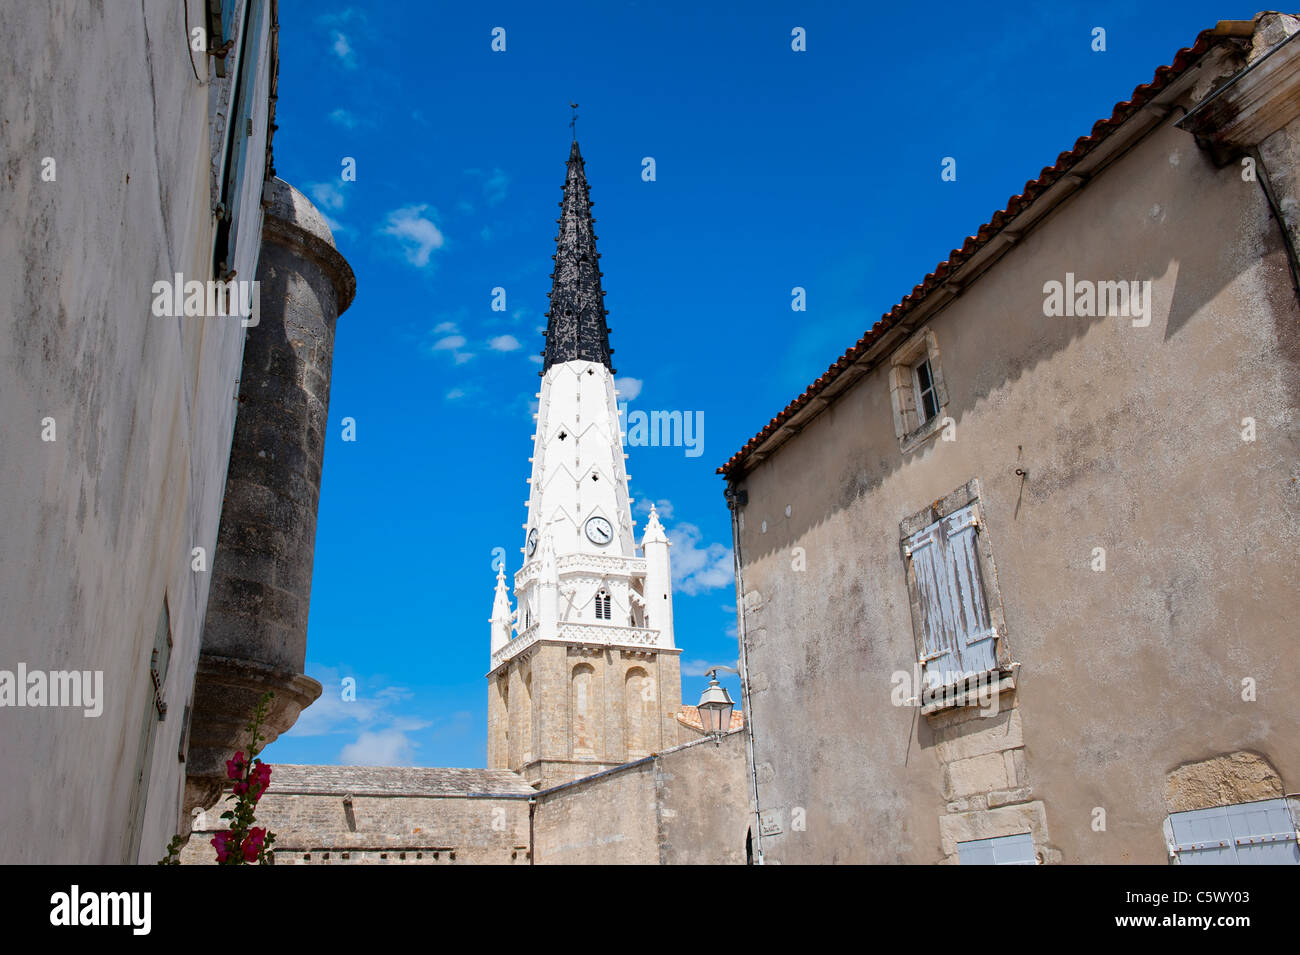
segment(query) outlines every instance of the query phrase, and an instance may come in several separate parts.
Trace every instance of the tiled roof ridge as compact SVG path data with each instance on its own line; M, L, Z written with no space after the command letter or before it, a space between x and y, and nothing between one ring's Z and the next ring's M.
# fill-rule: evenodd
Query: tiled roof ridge
M1071 149L1059 154L1054 165L1044 168L1036 179L1027 181L1022 192L1011 197L1004 208L998 211L957 249L876 322L862 337L715 472L729 477L752 452L859 358L886 331L892 327L998 234L1011 221L1060 180L1078 163L1171 83L1199 61L1210 49L1229 37L1242 35L1239 21L1221 21L1214 27L1201 31L1192 46L1179 49L1171 64L1158 67L1151 82L1137 86L1130 99L1116 104L1110 117L1096 121L1089 134L1079 138ZM1270 13L1258 13L1252 23Z

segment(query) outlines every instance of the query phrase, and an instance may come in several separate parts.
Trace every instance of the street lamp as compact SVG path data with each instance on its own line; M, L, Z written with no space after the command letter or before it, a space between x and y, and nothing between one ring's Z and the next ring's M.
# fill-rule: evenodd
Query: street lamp
M719 684L716 678L716 671L721 670L736 672L732 667L718 666L705 671L711 682L703 692L697 707L704 732L710 735L719 735L730 730L732 713L734 704L726 689Z

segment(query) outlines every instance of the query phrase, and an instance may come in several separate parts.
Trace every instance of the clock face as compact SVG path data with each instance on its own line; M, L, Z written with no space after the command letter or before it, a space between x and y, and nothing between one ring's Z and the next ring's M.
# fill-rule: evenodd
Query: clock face
M588 538L594 543L601 545L608 544L613 538L613 528L609 521L602 517L597 516L589 519L585 525L585 531Z
M527 554L530 558L537 549L539 537L537 528L532 528L529 532L527 538Z

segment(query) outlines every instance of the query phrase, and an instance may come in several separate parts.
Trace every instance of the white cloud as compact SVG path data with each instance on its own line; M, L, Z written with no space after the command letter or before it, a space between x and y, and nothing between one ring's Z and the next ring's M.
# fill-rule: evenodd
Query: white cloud
M435 351L440 350L457 350L463 347L467 341L465 337L460 335L453 335L443 338L434 343L432 347Z
M661 520L669 520L673 517L674 509L670 500L666 499L653 500L649 499L638 499L636 505L635 510L641 514L649 514L652 502ZM674 563L676 559L674 556Z
M486 202L491 207L499 204L505 199L510 181L509 177L503 170L494 167L490 172L486 172L481 169L473 168L464 170L464 174L480 181L483 195Z
M434 334L441 334L456 333L458 328L455 322L448 321L444 321L435 326L433 330Z
M356 58L348 37L340 31L335 30L332 34L332 51L345 66L351 69L356 67Z
M709 669L716 665L707 660L699 659L697 660L685 660L681 661L681 674L684 676L697 677L701 677L705 675Z
M464 397L466 393L463 389L457 388L453 388L446 393L445 398L447 400L456 400Z
M356 127L358 122L355 116L349 111L343 108L338 108L331 112L327 117L332 121L348 129L352 129Z
M442 719L430 735L433 740L443 743L465 737L475 730L475 719L474 714L468 711L457 711L448 719Z
M368 24L368 19L363 11L350 7L339 11L322 14L316 18L318 23L327 26L357 24L364 26Z
M346 199L342 189L334 183L325 182L308 184L308 191L313 201L319 208L331 211L341 211L344 207Z
M522 347L520 343L513 335L506 334L490 339L488 344L492 350L502 352L509 352L517 350Z
M339 755L340 765L383 766L413 766L415 746L403 730L391 728L386 730L361 732L357 740L344 746Z
M510 181L508 176L500 169L494 169L483 185L484 195L489 205L497 205L505 199L508 186Z
M416 745L407 735L432 725L426 720L397 713L396 708L415 697L410 690L402 686L378 685L376 680L348 675L351 699L344 700L344 674L338 668L310 666L311 674L321 682L324 691L312 706L304 710L289 734L295 737L356 735L354 740L343 745L339 758L342 763L361 765L409 765L413 763Z
M543 359L541 355L534 354L529 356L529 361L539 365L543 364Z
M383 234L393 236L403 244L406 259L413 265L423 268L429 263L431 252L444 246L445 238L431 218L424 215L427 205L418 205L398 209L388 214L385 227L381 230Z
M719 543L703 544L703 534L697 526L687 523L680 523L666 532L673 546L671 562L675 589L688 595L692 595L726 586L734 586L734 569L731 549Z
M631 401L636 399L642 391L643 381L639 379L630 377L617 377L615 380L615 385L622 399L627 401Z

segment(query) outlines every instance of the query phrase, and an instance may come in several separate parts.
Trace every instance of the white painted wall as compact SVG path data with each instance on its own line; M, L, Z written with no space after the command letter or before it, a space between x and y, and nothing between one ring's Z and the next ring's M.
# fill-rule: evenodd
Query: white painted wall
M141 726L150 695L148 663L164 593L170 605L174 645L166 682L167 720L158 724L140 860L155 861L176 828L185 768L177 755L198 652L210 575L190 571L191 547L203 546L212 564L235 410L235 391L244 333L238 319L160 318L150 315L152 282L179 273L206 281L212 253L210 89L208 56L186 53L186 27L203 23L202 1L96 5L56 2L0 5L0 34L10 38L0 74L0 152L11 175L0 195L0 483L0 668L103 670L105 702L101 717L85 718L79 709L0 708L0 862L120 862ZM40 160L55 157L57 181L42 183ZM57 441L41 441L41 418L56 418Z

